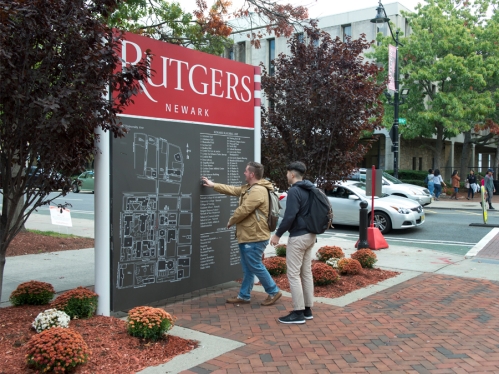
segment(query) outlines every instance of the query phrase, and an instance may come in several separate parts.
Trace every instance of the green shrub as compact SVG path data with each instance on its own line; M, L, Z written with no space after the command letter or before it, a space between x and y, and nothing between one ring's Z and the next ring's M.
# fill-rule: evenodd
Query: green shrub
M376 264L377 260L377 257L375 253L371 250L369 249L361 249L354 252L351 256L351 258L356 260L360 263L363 268L372 268L375 262Z
M275 251L277 256L282 257L286 257L286 251L287 245L285 244L279 244L275 246Z
M51 306L56 309L63 311L69 315L71 319L75 319L88 318L94 315L97 309L98 298L97 294L81 286L77 288L64 293L55 299Z
M90 352L87 345L79 333L71 329L60 327L54 327L43 331L37 335L33 335L26 345L26 359L28 366L32 367L43 372L65 373L70 371L79 365L87 362Z
M26 305L41 305L48 304L53 297L55 293L53 286L49 283L39 281L31 280L32 281L25 282L21 284L11 293L10 297L10 301L13 305L17 306Z
M317 262L312 265L312 273L313 277L314 285L318 286L322 286L331 284L337 281L339 278L337 271L330 266L322 262Z
M428 173L428 169L422 170L406 170L408 169L400 170L399 168L398 173L398 179L406 183L410 183L405 180L423 181L425 181L424 180ZM385 170L385 172L393 176L393 170Z
M317 252L317 257L319 261L324 262L325 262L332 258L342 258L345 256L343 251L342 248L335 246L322 246Z
M168 331L174 327L174 317L162 309L145 306L140 306L132 309L128 312L127 323L127 330L130 335L136 337L153 340L157 340L165 336Z
M275 256L277 257L271 257L263 259L263 263L270 275L275 276L281 275L282 274L286 274L287 270L287 267L285 258Z

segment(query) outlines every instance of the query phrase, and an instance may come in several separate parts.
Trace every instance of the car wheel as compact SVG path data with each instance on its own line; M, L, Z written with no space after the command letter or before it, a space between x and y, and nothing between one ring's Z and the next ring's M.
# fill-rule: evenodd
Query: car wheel
M77 184L73 184L72 189L73 193L79 193L80 191Z
M386 213L378 211L375 211L374 216L374 225L380 230L382 234L388 233L391 229L391 221L389 217Z

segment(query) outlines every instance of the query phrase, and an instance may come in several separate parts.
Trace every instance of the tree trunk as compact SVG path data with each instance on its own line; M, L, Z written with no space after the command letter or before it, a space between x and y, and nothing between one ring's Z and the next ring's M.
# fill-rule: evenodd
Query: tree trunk
M444 159L443 154L443 139L444 141L443 126L441 125L437 125L437 134L434 153L435 165L435 169L440 169L442 165Z
M464 132L463 131L464 139L463 146L461 154L460 163L460 171L461 181L464 181L465 177L469 174L468 173L470 167L469 162L470 156L471 134L471 130L468 131Z

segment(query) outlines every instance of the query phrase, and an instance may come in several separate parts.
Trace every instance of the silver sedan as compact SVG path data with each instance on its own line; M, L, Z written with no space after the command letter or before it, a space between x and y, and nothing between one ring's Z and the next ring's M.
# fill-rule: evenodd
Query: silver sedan
M412 200L396 196L383 194L383 197L375 197L374 208L374 225L384 234L388 232L392 229L404 229L419 226L423 224L425 220L425 216L423 208L420 204ZM369 222L370 222L372 209L371 204L372 196L366 196L365 191L365 183L359 182L346 182L335 185L331 190L325 191L331 203L334 215L333 224L359 226L359 203L363 200L367 201L368 205ZM284 195L280 202L281 206L281 217L284 216L285 207L288 196Z

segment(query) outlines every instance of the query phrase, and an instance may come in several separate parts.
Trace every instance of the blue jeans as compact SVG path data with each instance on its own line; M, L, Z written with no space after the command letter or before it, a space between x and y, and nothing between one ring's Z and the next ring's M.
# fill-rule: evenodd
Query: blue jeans
M244 300L251 300L251 293L254 283L254 278L256 275L267 293L272 296L279 292L279 289L262 262L262 256L267 245L270 242L268 241L264 241L249 243L243 243L239 244L239 247L241 259L241 263L243 270L243 279L238 297Z
M442 187L441 184L434 184L435 194L435 198L437 198L437 200L440 195L442 191Z
M434 182L428 182L428 188L430 192L430 195L433 195L434 193Z

